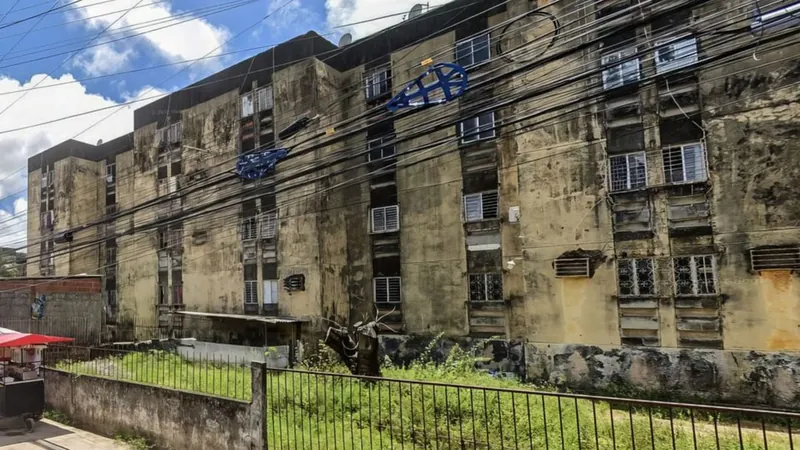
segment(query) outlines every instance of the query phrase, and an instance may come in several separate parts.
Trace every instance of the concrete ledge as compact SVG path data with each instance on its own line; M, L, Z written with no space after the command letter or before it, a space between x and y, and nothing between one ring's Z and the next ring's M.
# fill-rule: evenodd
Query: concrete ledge
M48 407L64 412L80 426L90 431L111 436L123 431L147 438L159 447L178 450L201 449L262 449L265 441L264 363L253 363L253 399L251 403L129 382L70 373L52 369L45 369L45 401Z

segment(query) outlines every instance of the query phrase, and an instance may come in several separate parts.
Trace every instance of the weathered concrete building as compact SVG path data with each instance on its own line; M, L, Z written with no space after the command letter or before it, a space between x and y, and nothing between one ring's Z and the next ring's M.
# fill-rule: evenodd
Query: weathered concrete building
M529 376L581 386L623 381L649 389L669 389L668 380L703 379L699 392L785 405L798 399L800 336L800 210L797 205L800 51L796 41L795 3L774 1L756 8L741 0L629 2L487 0L476 2L456 1L340 49L311 31L136 111L133 136L96 147L69 141L31 159L29 195L43 202L29 214L30 254L29 273L71 274L104 266L109 303L118 321L132 318L158 326L186 327L186 317L206 316L228 321L222 333L243 332L242 317L261 324L306 320L309 331L325 326L317 317L345 324L381 314L392 336L443 334L453 339L501 336L522 344ZM388 113L383 105L437 61L466 66L469 77L467 94L443 105ZM273 147L291 150L270 175L251 183L231 173L240 154ZM747 379L765 370L773 374L767 388ZM62 245L50 237L88 223Z

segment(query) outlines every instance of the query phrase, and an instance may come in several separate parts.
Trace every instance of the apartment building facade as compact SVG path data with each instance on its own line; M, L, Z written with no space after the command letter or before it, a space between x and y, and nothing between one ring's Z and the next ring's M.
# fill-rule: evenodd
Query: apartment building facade
M134 317L157 326L184 326L191 314L256 316L308 321L307 330L323 327L319 317L342 324L381 316L390 335L446 335L453 339L500 336L525 343L527 364L541 379L558 372L574 385L605 382L595 369L597 355L619 361L615 372L639 373L658 359L661 373L683 373L685 348L720 373L708 389L716 388L757 367L781 371L797 384L800 346L800 249L798 163L798 45L792 46L793 2L774 2L755 11L747 1L617 2L454 1L382 33L338 48L312 31L135 111L134 134L123 139L127 147L67 142L30 159L29 196L43 201L29 209L29 255L57 255L29 261L28 274L67 275L103 266L115 320ZM468 70L470 88L457 101L391 114L382 106L436 62L455 62ZM268 148L290 148L289 156L261 180L243 180L231 172L240 154ZM94 220L104 223L73 233L72 242L56 243L59 234ZM732 363L739 351L763 355L745 369ZM94 237L106 239L101 244L65 254L58 252Z

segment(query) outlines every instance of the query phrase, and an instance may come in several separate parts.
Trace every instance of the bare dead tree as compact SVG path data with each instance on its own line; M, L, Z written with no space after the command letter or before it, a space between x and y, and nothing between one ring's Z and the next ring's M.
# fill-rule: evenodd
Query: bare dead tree
M342 326L334 322L334 326L329 326L324 343L338 354L353 375L381 377L378 334L379 326L393 331L389 326L380 322L395 310L392 311L382 316L376 315L373 321L359 321L348 327Z

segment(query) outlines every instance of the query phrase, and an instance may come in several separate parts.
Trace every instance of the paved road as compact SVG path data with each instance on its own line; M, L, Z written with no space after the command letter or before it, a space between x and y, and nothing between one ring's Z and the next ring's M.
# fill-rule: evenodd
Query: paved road
M121 445L110 439L50 421L43 420L37 424L34 433L27 433L23 431L0 431L0 447L4 450L124 450L128 447Z

